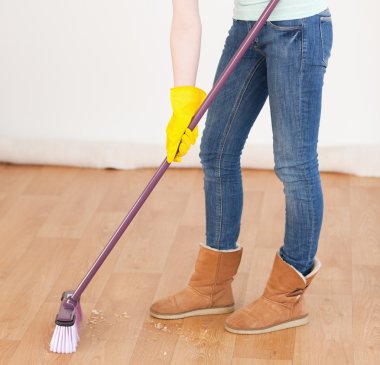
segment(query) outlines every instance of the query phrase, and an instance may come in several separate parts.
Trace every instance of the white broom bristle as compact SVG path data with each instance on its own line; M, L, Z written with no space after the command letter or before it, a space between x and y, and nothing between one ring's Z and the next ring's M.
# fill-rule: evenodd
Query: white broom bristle
M80 305L79 304L75 310L76 319L72 326L64 326L56 325L53 334L50 344L50 351L57 353L63 353L67 354L76 352L78 341L79 343L79 333L78 326L79 328L79 323L82 319L82 314Z
M62 326L56 325L50 344L50 351L57 353L64 353L66 354L76 352L77 345L79 341L79 337L77 321L71 326Z

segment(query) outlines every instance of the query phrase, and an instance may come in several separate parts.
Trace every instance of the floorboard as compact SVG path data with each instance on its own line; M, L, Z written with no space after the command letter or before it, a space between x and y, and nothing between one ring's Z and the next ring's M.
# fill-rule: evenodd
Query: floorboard
M83 277L154 173L152 169L120 171L47 166L24 166L0 164L0 273L0 364L120 364L143 365L161 364L174 365L194 364L225 365L376 365L380 363L380 179L330 173L321 174L324 196L324 215L318 253L323 269L306 293L306 300L310 313L310 323L305 326L257 336L234 335L225 331L222 326L227 315L208 316L169 321L149 317L149 307L153 301L183 288L191 274L200 243L205 242L205 212L202 170L193 169L172 169L167 172L84 293L81 299L84 316L80 331L81 339L77 353L66 355L50 353L48 348L62 291L74 288ZM239 271L233 284L236 305L238 309L262 294L276 252L283 240L285 216L283 187L273 171L244 170L242 174L245 200L239 241L244 253Z

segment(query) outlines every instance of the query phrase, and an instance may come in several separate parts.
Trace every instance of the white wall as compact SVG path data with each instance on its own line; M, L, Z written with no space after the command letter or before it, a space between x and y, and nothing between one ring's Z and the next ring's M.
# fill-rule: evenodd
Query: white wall
M44 163L123 168L158 165L165 156L165 127L170 115L169 90L172 85L172 75L169 42L171 11L171 1L86 0L47 1L1 0L0 8L0 160L21 163ZM329 0L334 22L334 48L325 82L324 105L319 142L320 167L322 171L339 171L365 175L380 176L380 51L377 24L380 5L370 0L356 1ZM200 0L203 29L202 51L199 69L198 86L210 91L215 70L232 18L233 0ZM266 107L253 128L243 158L244 166L273 168L272 137L268 108ZM197 146L180 166L199 166ZM202 130L205 119L199 124Z

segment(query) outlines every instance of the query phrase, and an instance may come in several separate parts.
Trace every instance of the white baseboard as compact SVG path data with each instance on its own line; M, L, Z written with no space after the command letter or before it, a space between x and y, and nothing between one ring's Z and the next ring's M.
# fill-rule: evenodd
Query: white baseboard
M128 169L154 167L158 167L165 157L165 146L127 142L67 141L39 140L27 140L4 138L0 138L0 161L18 164L34 164L61 165L82 167ZM361 176L380 177L380 145L353 145L327 146L319 145L319 167L321 172L327 171L345 173ZM253 145L247 144L243 152L242 161L242 166L246 168L274 169L272 146L268 145ZM200 167L199 156L199 145L196 145L183 160L180 164L175 163L175 167Z

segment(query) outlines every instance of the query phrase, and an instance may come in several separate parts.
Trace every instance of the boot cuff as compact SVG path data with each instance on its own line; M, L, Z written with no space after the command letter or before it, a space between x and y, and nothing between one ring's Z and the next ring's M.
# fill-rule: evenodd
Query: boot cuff
M237 247L236 249L226 250L219 250L206 245L207 244L201 243L200 242L200 246L207 249L218 252L234 252L242 250L242 248L237 242Z

